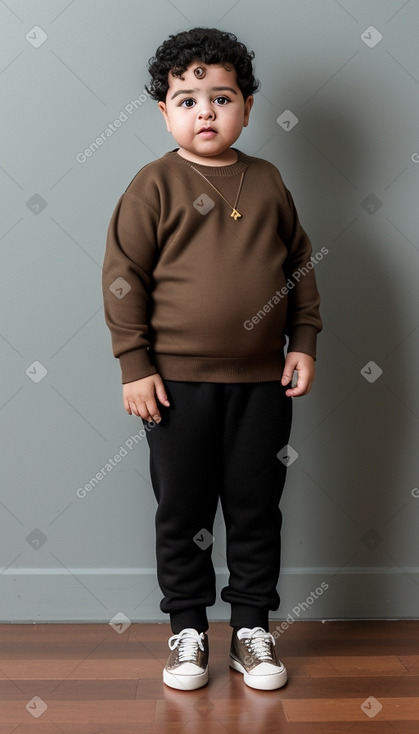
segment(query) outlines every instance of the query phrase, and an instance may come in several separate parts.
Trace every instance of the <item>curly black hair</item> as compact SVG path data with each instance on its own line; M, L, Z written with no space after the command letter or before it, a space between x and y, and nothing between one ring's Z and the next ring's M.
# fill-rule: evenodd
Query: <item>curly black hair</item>
M252 64L254 52L248 50L244 44L239 41L233 33L221 31L214 28L194 28L188 31L183 31L169 37L157 50L155 56L148 60L148 70L152 78L152 83L144 88L155 101L165 101L169 85L168 77L169 71L175 76L181 76L193 60L199 60L206 64L232 64L236 70L237 83L245 99L259 89L260 83L254 76Z

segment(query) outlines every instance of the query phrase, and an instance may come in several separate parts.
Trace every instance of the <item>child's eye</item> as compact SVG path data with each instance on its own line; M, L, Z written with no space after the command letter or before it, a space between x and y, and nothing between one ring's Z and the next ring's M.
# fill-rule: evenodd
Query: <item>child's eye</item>
M216 102L222 106L228 104L230 100L229 99L228 97L222 96L218 96L215 100Z
M195 105L195 101L191 98L186 98L181 102L181 106L183 106L189 108L194 106Z

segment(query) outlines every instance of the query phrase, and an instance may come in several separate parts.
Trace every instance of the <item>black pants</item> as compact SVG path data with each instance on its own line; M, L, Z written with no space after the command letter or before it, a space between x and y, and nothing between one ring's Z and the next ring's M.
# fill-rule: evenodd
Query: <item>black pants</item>
M187 626L205 632L208 628L206 607L214 605L216 598L215 572L212 562L212 530L219 497L226 528L226 556L229 573L228 585L221 590L221 599L231 605L231 627L261 626L268 631L269 610L278 610L280 600L276 587L279 580L282 518L279 506L287 469L276 454L288 443L292 416L292 399L285 396L285 388L277 381L258 383L233 383L187 382L164 380L171 407L159 406L162 421L146 432L150 451L150 475L158 505L155 518L157 578L164 597L160 604L161 611L169 614L174 635Z

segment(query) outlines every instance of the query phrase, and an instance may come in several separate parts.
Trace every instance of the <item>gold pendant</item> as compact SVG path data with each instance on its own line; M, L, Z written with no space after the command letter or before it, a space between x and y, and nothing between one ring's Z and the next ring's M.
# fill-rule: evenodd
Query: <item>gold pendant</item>
M234 219L235 220L236 220L242 216L234 207L231 214L232 219L233 217Z

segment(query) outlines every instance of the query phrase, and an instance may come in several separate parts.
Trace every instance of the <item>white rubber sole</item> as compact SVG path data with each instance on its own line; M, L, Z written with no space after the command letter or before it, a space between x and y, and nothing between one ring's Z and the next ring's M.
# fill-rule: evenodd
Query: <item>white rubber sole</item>
M202 673L195 675L178 675L171 673L165 668L163 670L163 682L170 687L179 690L195 690L207 684L209 678L208 671L208 666Z
M239 662L230 656L229 661L230 667L244 675L244 681L246 685L255 689L262 690L274 690L283 687L287 682L287 672L285 668L276 673L269 675L263 675L249 674Z

